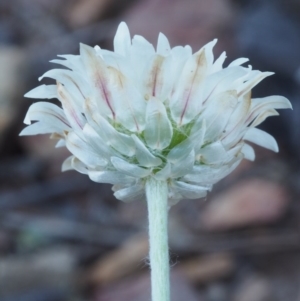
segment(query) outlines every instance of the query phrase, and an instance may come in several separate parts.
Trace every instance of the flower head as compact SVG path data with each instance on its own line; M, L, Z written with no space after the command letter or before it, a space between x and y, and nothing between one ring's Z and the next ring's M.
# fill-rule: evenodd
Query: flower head
M28 125L20 135L30 135L51 133L53 138L59 139L57 146L66 146L72 154L63 164L63 170L74 169L89 176L94 181L102 183L111 183L118 199L128 201L143 197L145 179L151 177L168 182L170 202L175 202L183 198L199 198L205 196L214 184L235 169L242 159L254 160L254 150L246 141L254 143L274 151L279 151L274 137L256 127L269 116L278 115L275 109L291 108L290 102L282 96L273 96L251 100L251 89L271 73L252 70L251 66L241 67L248 60L244 58L237 59L223 69L225 53L215 60L212 50L217 40L207 44L197 52L193 54L190 46L171 48L167 39L163 34L159 35L156 49L143 36L134 36L132 40L126 23L121 23L114 38L114 51L104 50L97 46L93 48L86 45L80 44L80 55L62 55L52 62L66 67L68 69L53 69L45 73L40 79L47 77L57 80L55 85L42 85L27 93L26 97L42 99L59 98L60 106L47 102L38 102L31 105L24 121Z

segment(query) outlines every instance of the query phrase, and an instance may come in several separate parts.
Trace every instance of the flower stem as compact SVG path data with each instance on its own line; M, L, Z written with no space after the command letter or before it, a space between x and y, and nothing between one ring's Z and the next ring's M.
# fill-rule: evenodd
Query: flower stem
M149 178L146 183L146 194L148 206L149 228L150 252L149 252L151 272L151 279L152 301L170 301L169 269L168 233L167 225L168 221L168 186L166 181L159 181L153 178Z

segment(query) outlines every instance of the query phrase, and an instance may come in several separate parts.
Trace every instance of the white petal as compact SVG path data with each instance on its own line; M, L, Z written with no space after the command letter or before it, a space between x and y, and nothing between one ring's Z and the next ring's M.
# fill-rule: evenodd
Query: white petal
M235 108L229 119L225 129L225 132L223 136L224 138L228 135L230 135L232 131L236 130L238 131L240 126L244 123L246 119L250 109L251 103L251 93L247 93L249 94L246 94L240 99Z
M72 132L67 135L66 142L66 146L69 150L72 153L81 161L87 166L92 167L102 166L106 166L107 165L107 161L99 155L95 149L75 133L73 132Z
M66 67L70 69L74 69L72 67L72 65L69 61L64 59L65 60L58 59L55 59L51 60L48 62L61 65Z
M130 81L136 85L137 84L135 76L135 71L132 65L131 58L127 58L126 60L123 56L119 55L114 52L102 49L101 51L102 55L107 67L107 71L109 71L112 67L120 72L126 77L128 81Z
M98 108L101 114L105 116L109 116L111 119L115 119L115 110L113 101L110 90L108 86L108 81L107 68L104 61L100 57L96 55L96 51L93 48L83 44L80 44L80 54L87 73L89 79L92 83L91 87L93 90L97 102Z
M190 173L184 176L182 179L189 182L200 184L204 183L208 183L215 184L219 179L219 174L221 169L219 168L212 167L208 165L202 164L198 165L194 165Z
M167 180L171 175L171 165L168 161L165 166L159 171L154 174L153 177L158 180Z
M244 139L254 143L263 147L271 150L275 152L278 152L278 146L276 140L269 134L259 129L255 128L249 128L244 136Z
M204 197L207 195L207 189L208 188L195 185L194 185L179 181L174 181L172 184L173 187L184 197L190 199L196 199Z
M135 143L136 148L136 152L135 154L141 166L150 167L159 166L162 162L162 160L160 158L156 157L148 150L144 144L136 135L133 135L131 136Z
M75 105L71 96L62 84L58 83L57 82L57 86L58 98L59 98L61 102L66 116L68 120L73 129L77 130L81 130L86 122L85 118L83 117L82 112L77 109L76 105Z
M255 127L262 123L265 119L271 116L278 116L279 114L276 110L272 109L265 111L258 115L253 122L252 124L251 122L251 127Z
M228 66L228 68L236 66L239 66L249 61L249 59L247 58L239 58L231 62Z
M45 77L54 78L57 82L62 83L64 87L72 97L72 101L79 111L80 109L81 111L84 100L89 93L90 88L89 87L84 77L80 73L71 71L70 70L60 69L53 69L48 71L42 76L38 79L40 80Z
M237 160L231 164L222 166L219 168L212 167L208 165L195 165L190 173L183 177L183 180L205 186L206 185L212 185L216 183L232 172L239 164L241 161L241 159Z
M170 185L169 184L168 199L168 204L169 208L172 207L172 206L177 204L180 200L184 198L178 191L178 189L174 188Z
M161 150L167 147L170 143L172 138L173 132L172 126L170 121L167 115L166 109L162 102L155 97L151 97L148 102L146 114L146 124L144 134L147 144L150 148L155 149Z
M155 55L155 50L152 44L147 41L146 39L141 36L137 35L135 35L132 41L132 46L130 50L132 67L135 71L136 75L136 79L138 82L142 78L144 73L145 65L151 57Z
M173 78L170 74L171 69L172 65L172 60L171 56L166 57L166 58L160 55L156 55L149 59L145 67L143 77L141 90L142 90L144 95L148 98L152 96L159 98L163 102L170 97L171 92L173 85Z
M74 156L70 156L63 162L62 167L62 172L70 170L75 170L80 173L84 174L88 174L88 170L84 164Z
M190 139L195 142L194 145L195 145L194 149L196 154L198 154L199 151L205 142L204 137L205 139L206 129L206 121L207 120L198 118L192 128L190 135Z
M63 164L62 162L62 166L61 170L62 172L70 170L73 170L72 164L72 160L74 156L71 156L64 160Z
M272 96L261 98L252 99L251 104L251 108L249 114L245 123L248 124L255 118L259 115L260 115L265 111L271 110L274 109L292 109L292 106L288 99L282 96L279 96L276 95Z
M88 123L94 128L98 130L99 128L99 126L96 121L94 116L96 115L95 112L97 112L97 106L91 99L87 98L85 101L83 109L84 115L86 118ZM104 137L106 137L100 134L104 131L99 130L98 133L102 138Z
M246 131L246 120L249 113L250 108L251 104L251 92L248 92L248 93L244 95L237 105L230 118L229 119L223 134L221 138L221 140L223 144L227 149L230 148L238 143L242 138Z
M214 96L201 114L200 117L199 122L202 122L202 120L206 120L206 126L205 141L210 141L208 142L214 141L222 135L226 125L229 119L237 104L238 99L237 96L236 91L227 91L222 93L221 93Z
M133 83L128 80L128 77L126 77L117 69L110 67L109 70L109 79L111 94L114 100L115 106L116 121L119 122L126 128L130 131L137 132L141 132L145 126L145 122L146 102L144 98L136 88Z
M126 56L128 55L131 44L131 40L130 33L128 27L125 22L121 22L119 26L118 27L116 34L114 38L114 49L115 53L120 54L118 55Z
M180 76L179 83L175 89L174 93L171 98L170 105L171 113L174 120L178 125L182 125L187 123L191 121L199 112L202 104L199 100L200 95L201 91L201 85L206 76L207 68L207 63L206 54L204 50L194 54L186 63L182 71Z
M167 76L169 83L170 81L171 88L171 92L174 92L175 88L180 84L180 78L182 70L188 58L189 59L192 55L192 51L190 47L187 47L177 46L173 48L172 47L170 58L171 58L171 62L168 66L168 72Z
M186 157L174 164L171 164L171 176L172 178L176 178L181 177L187 174L192 170L195 160L195 153L193 149Z
M50 62L62 65L72 70L81 72L84 68L80 57L79 55L58 55L58 57L60 57L64 59L65 60L55 59L50 61Z
M87 123L85 125L83 129L83 133L86 141L103 157L109 159L112 154L116 153L108 146L103 138Z
M132 40L132 47L133 53L137 54L139 51L141 55L142 53L147 56L151 56L151 55L155 54L155 50L152 44L148 42L145 38L139 35L135 35Z
M242 141L238 143L233 147L227 150L227 160L223 163L228 164L231 162L237 160L235 159L241 156L242 147L244 146L244 142Z
M64 139L61 139L56 143L55 148L65 147L66 146L65 141Z
M125 188L119 190L114 193L114 196L118 199L125 202L129 202L137 200L144 200L145 197L144 188L141 184L139 184Z
M78 159L79 158L73 157L71 162L73 169L80 173L84 174L88 174L88 170L85 164Z
M255 160L255 152L253 148L254 147L252 147L248 144L244 144L242 148L242 153L244 154L244 158L248 160L253 161Z
M213 48L216 44L218 40L216 39L214 39L214 40L210 42L203 46L203 48L206 54L206 58L208 67L211 67L212 63L213 65L214 57L213 52Z
M57 106L51 103L45 102L39 102L32 104L29 108L25 117L24 122L26 124L31 124L31 121L41 121L41 122L61 128L62 132L64 130L70 130L70 126L67 120L63 110Z
M290 102L286 97L275 95L271 96L270 96L262 98L258 98L252 99L251 109L255 109L263 107L263 108L268 109L292 109L292 106Z
M207 146L200 150L201 157L201 161L206 164L221 164L227 161L228 160L228 156L226 151L223 145L220 141L217 141Z
M152 44L146 40L143 36L137 35L136 34L133 38L132 43L132 48L134 51L134 53L141 51L141 53L147 54L149 56L155 54L155 50Z
M242 96L248 92L261 81L265 78L274 74L273 72L261 72L255 76L248 81L245 82L245 83L238 86L238 95L239 97Z
M194 146L197 141L194 139L192 139L189 137L171 149L167 156L167 160L170 162L175 164L184 158L192 151Z
M24 95L24 97L38 99L48 99L57 98L57 89L56 85L41 85L37 87L28 92Z
M113 165L117 170L126 174L133 177L138 178L143 178L147 176L151 173L151 169L146 169L138 166L134 164L129 163L126 161L117 157L111 157L111 161Z
M134 155L135 151L135 146L134 142L130 136L121 133L116 130L115 129L109 122L100 115L98 114L94 114L94 118L98 125L98 127L97 131L101 133L105 138L106 142L122 154L127 155L125 156L130 156Z
M246 72L249 72L244 69L246 68L238 67L233 67L231 68L226 68L210 75L206 78L202 86L202 92L201 99L200 101L204 103L202 104L208 103L213 96L225 91L230 90L234 90L235 88L236 87L232 87L235 80L248 73Z
M169 55L171 50L169 42L167 38L164 34L160 33L159 32L157 47L157 52L158 54L163 56L167 56Z
M222 52L222 53L219 57L214 63L212 69L212 73L217 72L221 70L222 70L223 64L227 56L226 57L226 52Z
M60 108L53 104L44 102L39 102L31 105L27 113L25 119L23 123L32 124L21 131L20 136L27 135L31 135L51 133L62 133L71 129L64 115L64 112ZM30 122L36 120L39 121L33 124Z
M46 123L38 122L35 123L30 125L25 128L20 132L19 136L24 136L42 134L47 134L55 132L61 132L61 128L57 127L58 126L52 125L52 126Z
M134 178L126 175L117 171L89 171L88 175L92 181L100 183L117 184L126 184L131 185L137 180Z
M159 75L156 80L155 89L155 95L159 98L165 103L168 103L171 97L172 92L174 87L174 82L178 76L178 75L174 74L171 76L170 74L172 71L174 67L171 65L174 64L172 57L173 56L169 56L164 59L164 60L159 73L157 74Z

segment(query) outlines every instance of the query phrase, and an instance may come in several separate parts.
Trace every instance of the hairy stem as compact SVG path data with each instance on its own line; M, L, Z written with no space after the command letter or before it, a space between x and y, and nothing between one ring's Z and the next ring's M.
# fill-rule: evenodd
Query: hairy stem
M150 252L149 252L151 272L151 279L152 301L170 301L169 269L168 233L167 225L168 221L168 187L166 181L158 181L153 178L149 178L146 183L146 194L148 206L149 230Z

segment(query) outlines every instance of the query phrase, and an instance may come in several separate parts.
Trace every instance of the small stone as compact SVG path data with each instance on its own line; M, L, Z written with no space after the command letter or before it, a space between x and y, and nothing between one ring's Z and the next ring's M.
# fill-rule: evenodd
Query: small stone
M286 189L281 185L270 181L259 179L252 179L239 182L228 190L221 193L214 199L207 203L207 207L203 209L201 217L201 222L204 228L208 230L216 231L233 229L247 226L251 226L261 224L266 224L274 222L281 218L285 212L289 199Z

